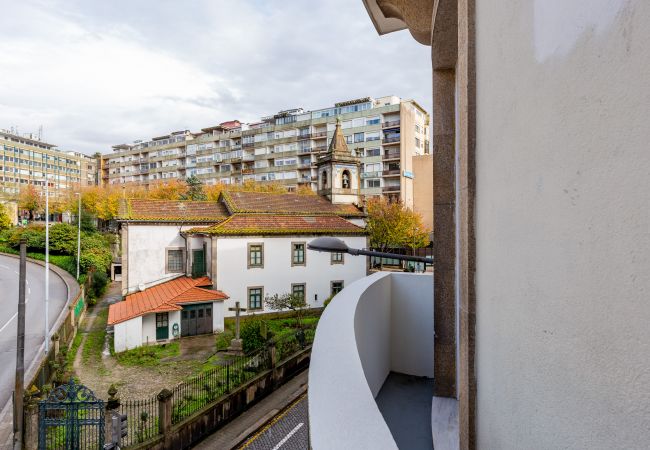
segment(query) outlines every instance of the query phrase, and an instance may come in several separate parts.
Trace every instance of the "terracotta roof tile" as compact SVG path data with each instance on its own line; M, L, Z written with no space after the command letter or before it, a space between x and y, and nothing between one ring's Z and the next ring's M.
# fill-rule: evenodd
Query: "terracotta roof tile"
M365 235L364 229L338 216L304 216L269 214L235 214L225 221L209 228L196 228L189 231L217 235L294 235L298 234L315 235L339 235L343 234L350 235Z
M181 201L138 199L129 199L121 203L118 215L119 220L170 222L180 221L187 222L211 222L216 223L225 219L229 215L223 203L216 201Z
M124 301L110 305L109 309L108 324L113 325L149 313L173 311L182 309L180 305L187 303L214 301L228 299L227 295L220 291L203 288L211 285L211 281L207 276L195 279L187 277L181 277L149 288L143 291L128 295Z
M361 217L365 214L354 205L335 205L323 197L312 195L303 195L292 193L268 193L246 192L223 192L222 197L231 213L264 213L310 215L337 215L349 217Z

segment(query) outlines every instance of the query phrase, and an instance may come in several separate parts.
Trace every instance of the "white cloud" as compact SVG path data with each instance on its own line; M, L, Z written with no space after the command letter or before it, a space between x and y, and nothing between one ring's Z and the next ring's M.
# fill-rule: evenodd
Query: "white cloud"
M426 105L430 105L428 49L414 42L406 32L379 38L374 31L361 1L333 0L328 2L286 1L198 1L182 5L174 1L108 2L70 1L56 3L15 2L0 21L0 128L19 125L22 131L33 131L42 123L47 139L63 148L88 152L109 151L111 145L185 128L196 129L234 118L250 121L279 110L296 106L312 109L329 106L336 101L368 95L375 96L391 94L414 98Z

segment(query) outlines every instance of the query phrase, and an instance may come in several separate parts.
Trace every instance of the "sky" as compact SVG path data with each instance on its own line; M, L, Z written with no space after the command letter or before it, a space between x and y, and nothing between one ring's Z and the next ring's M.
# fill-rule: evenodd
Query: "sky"
M285 109L300 107L310 110L332 106L335 102L369 96L395 95L416 101L431 110L430 48L417 43L407 31L378 36L361 0L114 0L110 1L68 0L1 0L0 29L0 129L18 128L19 133L36 132L43 126L43 140L65 149L88 153L111 151L111 146L187 129L194 131L232 119L250 123Z

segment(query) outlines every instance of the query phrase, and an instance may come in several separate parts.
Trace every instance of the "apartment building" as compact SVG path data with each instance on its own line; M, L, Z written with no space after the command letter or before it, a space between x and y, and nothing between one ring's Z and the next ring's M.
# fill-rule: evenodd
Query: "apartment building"
M341 124L348 147L361 157L362 194L368 196L385 196L391 200L401 200L408 206L413 206L413 179L412 156L429 153L429 114L413 100L403 100L395 95L373 99L368 97L337 103L332 107L310 111L301 108L282 111L249 124L234 120L203 129L199 132L179 131L148 140L113 146L113 153L102 156L101 171L103 184L137 183L146 186L164 179L185 178L195 175L206 184L240 184L248 180L260 182L278 182L287 186L290 191L303 184L317 190L316 162L320 154L325 152L333 135L337 118L341 119Z
M3 195L10 196L17 194L21 188L30 185L45 189L46 171L51 196L55 197L62 196L68 190L80 186L97 185L99 181L98 159L78 152L61 150L54 145L43 142L34 134L21 135L4 130L0 130L0 191Z

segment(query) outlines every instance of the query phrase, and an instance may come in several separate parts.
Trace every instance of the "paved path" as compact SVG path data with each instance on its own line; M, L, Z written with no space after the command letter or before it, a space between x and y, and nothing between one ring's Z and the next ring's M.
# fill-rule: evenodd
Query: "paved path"
M307 412L305 394L307 389L308 371L305 370L263 399L254 406L194 447L201 450L216 449L226 450L235 448L258 449L272 450L297 424L292 425L290 429L280 437L275 438L273 433L282 432L282 427L290 427L290 421L297 419L296 412L304 413L304 420L299 421L303 423L279 449L307 449L307 427L306 416ZM278 439L271 447L262 445L269 439Z
M17 316L19 269L19 259L0 255L0 409L10 400L14 386L16 350ZM27 271L25 357L25 368L26 372L33 360L42 356L39 351L44 341L45 327L44 316L45 278L44 267L35 263L27 262ZM51 329L67 302L68 291L63 279L54 272L50 271L49 283L50 281L49 324Z

